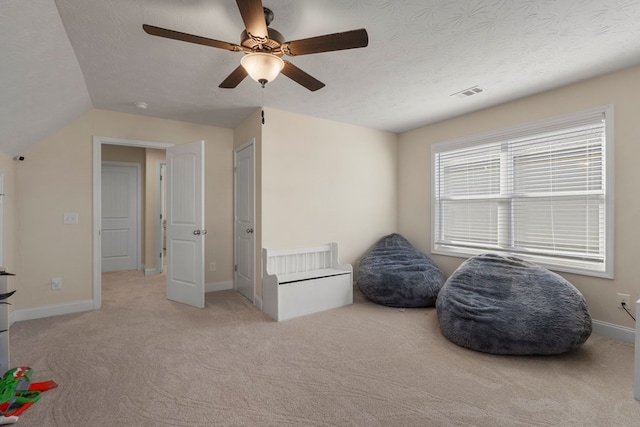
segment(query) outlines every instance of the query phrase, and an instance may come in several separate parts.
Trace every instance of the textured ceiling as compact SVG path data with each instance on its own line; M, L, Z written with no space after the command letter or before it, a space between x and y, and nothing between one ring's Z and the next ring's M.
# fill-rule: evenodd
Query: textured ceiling
M618 0L427 0L417 1L355 0L262 0L276 14L271 26L290 40L366 27L369 34L368 48L288 58L293 63L326 84L324 89L312 93L282 75L264 89L247 77L236 89L218 89L218 85L238 64L242 54L151 36L142 31L143 23L239 44L243 23L234 0L3 0L0 4L0 82L0 150L14 154L61 127L92 107L233 128L262 104L274 108L394 132L400 132L640 63L640 1ZM467 99L450 95L477 85L484 91ZM149 108L143 111L133 107L136 101L148 102Z

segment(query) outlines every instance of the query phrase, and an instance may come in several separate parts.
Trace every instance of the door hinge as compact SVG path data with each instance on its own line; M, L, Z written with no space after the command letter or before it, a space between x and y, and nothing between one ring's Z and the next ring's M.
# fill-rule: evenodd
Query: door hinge
M239 266L235 265L234 266L234 271L237 272L237 267Z
M163 254L161 252L159 255L161 259L163 255Z
M163 219L163 215L161 213L160 215L160 219L162 220Z

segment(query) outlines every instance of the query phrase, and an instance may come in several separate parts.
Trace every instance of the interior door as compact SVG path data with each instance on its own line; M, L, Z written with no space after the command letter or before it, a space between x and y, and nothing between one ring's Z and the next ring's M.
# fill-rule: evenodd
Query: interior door
M254 260L255 252L254 197L254 146L252 142L247 146L235 152L235 194L234 198L235 226L235 275L234 282L236 290L254 303Z
M102 166L102 256L102 272L129 270L134 270L138 268L138 244L139 166L135 164L125 165L104 162Z
M206 232L204 225L204 140L192 143L172 146L167 149L166 216L166 234L167 255L166 266L167 298L179 302L201 308L205 307L204 290L204 236Z

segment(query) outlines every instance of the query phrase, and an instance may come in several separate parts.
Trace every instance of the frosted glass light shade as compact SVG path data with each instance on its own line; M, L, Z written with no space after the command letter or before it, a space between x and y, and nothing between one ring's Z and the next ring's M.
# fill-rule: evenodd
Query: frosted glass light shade
M241 64L245 69L250 77L264 86L267 82L273 81L284 67L284 61L279 57L272 54L260 52L250 53L241 58Z

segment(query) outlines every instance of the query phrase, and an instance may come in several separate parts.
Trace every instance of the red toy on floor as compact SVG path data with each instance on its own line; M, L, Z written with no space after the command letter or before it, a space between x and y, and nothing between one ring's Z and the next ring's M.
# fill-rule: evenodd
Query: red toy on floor
M20 367L11 369L5 373L0 382L0 421L0 425L16 423L20 414L34 403L39 400L41 393L57 387L58 384L51 380L42 382L31 383L31 375L33 371L30 367Z

